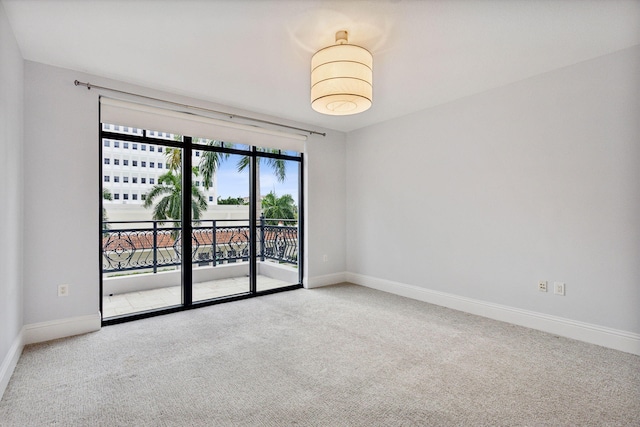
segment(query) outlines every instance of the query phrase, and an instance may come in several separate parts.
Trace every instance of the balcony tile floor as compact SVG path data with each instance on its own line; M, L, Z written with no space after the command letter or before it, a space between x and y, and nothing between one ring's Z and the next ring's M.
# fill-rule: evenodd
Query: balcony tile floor
M150 290L127 293L103 297L103 318L106 318L177 305L181 303L181 286L175 286ZM193 287L193 301L199 301L247 292L249 288L249 278L245 276L197 283ZM259 291L289 286L291 283L259 275L257 287Z

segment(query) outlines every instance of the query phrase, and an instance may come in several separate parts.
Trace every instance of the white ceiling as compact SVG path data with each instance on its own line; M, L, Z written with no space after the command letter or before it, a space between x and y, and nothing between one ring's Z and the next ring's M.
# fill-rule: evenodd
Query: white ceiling
M420 110L639 44L640 40L640 0L474 0L424 1L390 0L383 1L241 0L216 1L194 0L2 0L24 59L90 73L336 130L348 131ZM350 42L368 48L374 54L374 103L371 109L359 115L338 117L321 115L310 108L310 58L315 51L333 43L335 31L342 29L350 31Z

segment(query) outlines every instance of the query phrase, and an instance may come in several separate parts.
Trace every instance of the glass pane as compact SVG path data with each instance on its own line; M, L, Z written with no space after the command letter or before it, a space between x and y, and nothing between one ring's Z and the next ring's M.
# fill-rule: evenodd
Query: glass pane
M298 215L298 186L299 162L262 157L258 157L259 192L257 200L261 200L258 205L257 239L259 239L257 247L257 291L279 288L299 283L298 262L298 234L299 230Z
M180 246L181 242L180 201L182 197L180 167L171 162L171 157L179 159L182 150L159 145L102 139L103 203L102 248L103 300L103 317L106 318L157 309L181 304ZM130 135L138 135L139 129L127 128ZM119 127L118 132L125 133L125 127Z
M193 176L194 188L191 196L195 199L203 197L207 207L199 210L193 209L192 223L193 233L193 301L200 301L242 293L250 292L249 266L249 167L245 156L227 154L194 149L192 161L197 173Z
M194 137L192 142L195 146L199 146L220 147L229 148L237 150L250 151L251 147L249 145L213 139L198 137Z

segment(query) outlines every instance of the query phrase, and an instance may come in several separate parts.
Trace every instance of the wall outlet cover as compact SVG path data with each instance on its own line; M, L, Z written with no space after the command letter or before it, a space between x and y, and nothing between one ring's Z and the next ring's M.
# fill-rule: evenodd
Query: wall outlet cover
M65 297L69 295L69 285L65 284L63 284L58 286L58 296L61 297Z

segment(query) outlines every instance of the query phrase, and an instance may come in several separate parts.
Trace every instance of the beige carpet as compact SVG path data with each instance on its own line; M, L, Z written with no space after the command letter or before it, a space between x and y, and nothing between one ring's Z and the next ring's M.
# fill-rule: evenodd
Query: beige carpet
M96 333L26 347L0 405L0 426L374 426L485 426L640 426L640 357L635 356L351 285L342 285L312 290L297 290L107 327Z

